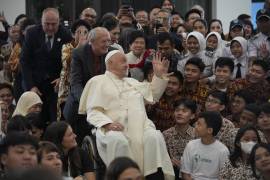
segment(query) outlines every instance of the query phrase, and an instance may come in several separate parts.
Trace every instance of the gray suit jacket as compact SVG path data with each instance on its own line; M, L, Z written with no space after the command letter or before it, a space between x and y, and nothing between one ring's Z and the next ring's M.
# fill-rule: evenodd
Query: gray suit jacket
M77 113L78 113L78 107L81 95L85 85L89 79L96 75L102 74L106 71L105 64L105 58L106 54L102 56L100 56L101 68L100 72L97 73L99 74L95 74L94 58L94 54L90 45L88 43L78 48L74 49L72 56L71 66L70 83L70 92L65 105L64 109L63 114L66 120L70 122L75 121ZM114 49L109 48L109 51Z

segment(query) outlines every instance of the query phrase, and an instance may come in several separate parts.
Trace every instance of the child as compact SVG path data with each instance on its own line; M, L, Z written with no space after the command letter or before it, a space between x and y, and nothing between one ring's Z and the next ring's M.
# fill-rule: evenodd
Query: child
M259 106L255 104L247 104L241 113L239 119L239 126L236 127L238 128L231 129L231 130L227 132L230 138L229 143L228 141L228 146L231 151L233 151L234 146L234 142L238 129L248 125L253 127L257 127L257 119L259 116L261 111ZM257 129L260 137L262 141L262 142L266 142L266 140L262 132Z
M218 32L211 32L207 35L206 40L206 48L205 52L207 56L208 53L208 56L212 55L212 57L216 57L217 58L222 56L223 50L223 44L221 36Z
M232 78L235 79L241 78L245 78L246 75L248 71L248 65L247 46L247 40L242 37L235 37L232 41L230 45L230 49L234 59L234 69Z
M227 93L227 94L229 101L230 101L237 90L240 89L237 85L235 85L231 79L232 74L234 69L234 63L232 59L227 57L219 57L215 63L214 77L214 81L211 85L211 89L215 90L219 90Z
M195 118L195 114L197 109L197 106L195 102L191 100L187 99L181 99L174 104L174 114L175 126L170 128L167 130L163 132L163 134L171 160L173 164L175 172L175 176L177 180L178 179L181 160L183 153L187 143L195 138L195 133L194 128L190 126L190 122Z
M225 111L223 110L226 110L226 106L228 102L226 93L221 91L215 90L209 94L209 95L206 101L205 106L206 111L213 111L221 113ZM229 120L223 117L222 118L222 125L220 130L216 137L217 139L227 146L228 146L228 142L230 138L229 134L228 133L231 129L235 128L234 124Z
M206 57L205 53L204 51L206 46L206 42L204 37L201 33L194 31L190 33L189 33L187 37L186 45L188 50L188 55L183 59L178 61L177 68L177 70L184 74L185 65L188 60L194 57L201 58L204 64L205 64L205 68L203 72L203 77L207 77L211 75L212 75L212 65L213 63L211 58Z
M261 108L261 112L258 118L258 126L262 131L263 132L265 137L267 141L267 143L270 143L270 102L266 102L268 103L263 104Z
M214 180L218 180L219 171L225 162L228 158L229 152L226 146L222 144L222 143L215 139L215 137L219 131L222 125L222 118L218 112L207 111L200 114L195 126L195 130L196 134L200 139L193 140L188 143L184 151L181 167L181 171L185 180L189 180L193 179L196 180L200 180L204 179L205 180L209 179Z

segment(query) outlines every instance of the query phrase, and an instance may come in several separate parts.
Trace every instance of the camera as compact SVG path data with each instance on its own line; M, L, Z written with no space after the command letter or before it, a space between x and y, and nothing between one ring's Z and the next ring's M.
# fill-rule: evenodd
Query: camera
M160 28L161 27L163 27L163 20L161 19L157 19L155 22L155 26L154 26L156 30Z

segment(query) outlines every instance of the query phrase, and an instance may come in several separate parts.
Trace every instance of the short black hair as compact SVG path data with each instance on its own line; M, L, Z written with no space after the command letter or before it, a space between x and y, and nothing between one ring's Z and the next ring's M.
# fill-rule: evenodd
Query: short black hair
M30 124L26 121L25 117L21 115L16 115L10 119L7 124L7 133L16 132L26 132L30 130L31 128Z
M31 127L32 129L32 127L36 127L36 128L44 130L45 129L45 125L46 125L44 120L41 114L42 113L29 113L25 118L27 122L28 122Z
M43 152L48 153L46 154L53 152L55 152L59 154L60 156L61 154L61 152L56 145L51 142L47 141L43 141L39 142L39 148L37 154L38 163L41 163L41 161L43 157Z
M174 15L179 15L183 20L183 17L181 13L177 11L173 11L171 14L171 16Z
M4 82L5 83L0 83L0 90L5 89L9 89L11 92L13 96L13 86L11 84Z
M254 97L250 95L249 91L245 90L247 89L244 89L237 91L234 96L234 97L237 96L243 99L244 99L245 103L248 104L255 103L255 101Z
M71 29L71 31L74 35L76 30L79 26L83 26L86 27L86 30L87 28L89 32L91 29L91 25L87 22L85 20L79 19L77 20L72 24Z
M171 71L168 73L174 73L170 76L173 76L177 78L180 84L183 84L184 79L182 73L179 71Z
M265 72L266 73L269 69L269 63L265 62L267 61L256 59L258 60L254 60L252 63L252 67L253 65L260 66Z
M232 73L234 69L234 63L232 58L228 57L219 57L215 63L215 70L217 67L221 67L221 68L225 66L228 66L231 72Z
M197 9L190 9L185 15L185 21L187 21L189 17L190 14L195 13L199 14L200 18L201 16L201 12Z
M111 17L107 17L109 18L104 19L104 21L103 21L101 26L104 27L109 31L110 31L119 26L119 22L117 18L113 16Z
M261 112L268 114L270 114L270 102L268 102L263 104L262 104L261 108Z
M200 22L204 25L206 29L208 28L206 20L199 18L201 19L196 19L193 23L193 27L195 23L199 21Z
M191 110L192 113L196 113L197 109L197 105L195 101L192 100L187 98L182 98L184 99L181 99L175 102L174 105L174 109L175 109L180 106L182 105L187 108Z
M171 45L174 45L175 44L174 41L173 37L167 32L161 32L163 33L159 33L157 37L157 42L161 44L168 40L170 41Z
M215 98L217 98L220 102L221 104L226 106L228 102L228 100L227 93L219 90L214 90L210 92L208 96L209 97L210 95L214 97Z
M38 141L32 136L25 132L11 132L7 134L2 141L0 148L2 153L6 154L8 152L8 148L11 146L22 145L32 145L37 151L38 149Z
M247 14L241 14L236 18L239 20L244 21L246 19L251 18L251 16Z
M207 128L212 128L213 130L212 135L215 136L217 135L221 128L222 124L222 118L220 114L220 113L212 111L207 111L200 113L198 117L199 118L203 118L207 126Z
M139 167L136 162L135 162L131 159L127 157L118 157L113 160L108 167L105 175L105 179L108 180L118 180L121 173L125 171L126 169L130 168L134 168L140 171Z
M259 114L260 116L261 109L257 104L253 103L251 104L247 104L244 109L245 110L252 112L258 119Z
M134 30L136 31L132 31L130 34L129 39L129 45L130 45L138 38L142 38L146 41L144 42L147 43L146 37L143 31L138 30Z
M197 66L199 68L200 72L203 72L205 68L205 64L203 62L201 58L197 57L193 57L191 58L186 62L185 67L189 64L191 64Z

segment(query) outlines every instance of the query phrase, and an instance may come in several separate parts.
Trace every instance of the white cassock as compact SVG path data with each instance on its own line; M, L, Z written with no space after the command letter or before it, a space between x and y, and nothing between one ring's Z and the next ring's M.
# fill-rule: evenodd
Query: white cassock
M152 103L158 101L166 88L168 80L162 79L154 76L151 83L140 82L132 78L127 78L119 79L112 73L107 70L104 75L95 76L87 82L82 94L80 102L79 113L83 114L87 112L87 120L92 124L98 128L96 135L98 152L105 163L108 166L111 161L117 157L124 156L128 156L137 162L145 176L157 172L157 168L162 168L164 174L166 179L174 179L174 173L171 161L167 151L164 139L160 131L157 131L152 121L147 118L145 107L145 102ZM111 131L105 132L102 126L114 122L118 122L124 125L124 131Z

